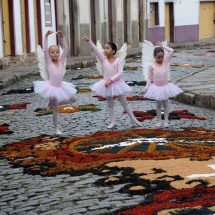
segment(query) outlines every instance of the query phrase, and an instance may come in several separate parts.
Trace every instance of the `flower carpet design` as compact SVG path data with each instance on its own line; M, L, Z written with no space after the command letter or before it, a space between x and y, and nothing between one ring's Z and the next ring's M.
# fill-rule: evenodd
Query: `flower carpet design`
M10 134L15 133L9 129L9 127L10 125L5 123L4 124L0 124L0 135L6 134Z
M201 116L197 116L194 114L185 109L183 110L175 110L170 112L169 116L169 120L173 120L188 119L204 120L208 120L206 118ZM133 111L134 115L138 120L138 121L143 122L145 120L150 120L155 118L156 116L156 110L152 109L154 110L143 111L135 110ZM162 119L164 119L164 113L162 113ZM127 112L123 112L124 114Z
M101 75L89 75L91 76L87 75L80 75L74 78L71 79L74 80L87 79L100 79L104 77Z
M90 111L94 112L99 111L101 110L96 106L98 105L90 104L88 105L73 106L71 105L64 105L59 107L59 113L73 113L83 111ZM47 109L42 108L38 108L34 111L37 113L36 116L40 116L52 114L52 110L48 111L45 110Z
M33 87L28 87L30 88L20 89L13 89L6 92L1 95L19 94L23 94L30 93L34 92L34 91Z
M18 104L4 105L0 105L0 112L10 110L17 110L26 109L28 104L32 104L29 102L23 102Z
M210 129L194 127L189 127L181 131L173 131L158 129L134 129L125 131L99 132L82 137L69 137L47 136L45 135L24 140L6 145L0 149L0 157L3 159L8 159L13 167L23 167L23 172L29 174L38 174L42 176L54 176L60 174L80 175L90 172L103 176L102 178L95 182L95 186L112 186L118 184L123 185L119 192L131 195L139 195L143 197L143 202L132 208L123 208L119 211L115 211L114 214L144 215L163 214L201 214L200 212L212 211L215 204L215 159L215 129Z

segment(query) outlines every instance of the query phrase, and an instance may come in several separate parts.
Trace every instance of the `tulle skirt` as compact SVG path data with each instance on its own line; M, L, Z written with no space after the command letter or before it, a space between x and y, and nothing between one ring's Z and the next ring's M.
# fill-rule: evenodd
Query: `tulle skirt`
M77 90L76 90L74 85L70 83L66 82L63 81L60 86L54 86L50 84L48 80L46 81L35 81L33 82L34 86L34 92L37 93L46 99L54 98L58 100L58 102L68 100L75 94L76 94Z
M144 97L151 99L158 100L167 100L169 98L174 97L179 94L183 92L179 87L171 83L169 83L163 86L158 86L152 83L147 91L144 95Z
M112 97L122 95L127 92L128 92L132 91L131 87L128 85L122 80L121 79L113 82L107 87L105 87L106 80L102 79L104 80L101 80L90 87L92 91L96 91L95 92L98 96L107 97Z

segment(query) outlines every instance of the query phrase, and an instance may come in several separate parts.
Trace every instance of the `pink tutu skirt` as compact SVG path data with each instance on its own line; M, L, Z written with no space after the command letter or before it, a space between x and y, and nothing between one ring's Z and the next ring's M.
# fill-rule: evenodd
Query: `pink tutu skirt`
M95 92L98 96L107 97L112 97L122 95L127 92L128 92L132 91L131 87L124 82L124 81L120 79L120 80L115 81L112 83L107 87L105 87L106 80L102 80L96 83L90 87L92 91L96 91Z
M77 90L76 90L74 85L70 83L66 82L63 81L60 86L54 86L50 84L48 80L46 81L35 81L33 82L34 86L34 92L42 96L43 98L47 99L54 98L58 100L58 102L61 101L69 100L75 93L76 95Z
M158 100L167 100L169 98L174 97L179 94L183 92L179 87L171 83L165 84L167 85L159 86L158 86L152 83L147 91L144 95L144 97L151 99Z

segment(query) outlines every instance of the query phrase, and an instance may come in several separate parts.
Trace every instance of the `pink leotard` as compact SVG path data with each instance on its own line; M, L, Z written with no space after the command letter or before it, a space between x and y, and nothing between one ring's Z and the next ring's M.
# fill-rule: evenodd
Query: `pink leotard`
M49 54L48 42L48 38L45 38L44 41L45 56L46 66L48 72L49 78L49 82L52 86L56 86L56 87L60 86L63 80L64 72L64 64L68 51L68 47L65 38L62 38L63 48L63 52L59 59L59 61L58 66L53 63Z
M118 58L113 62L115 63L109 63L108 59L107 58L104 54L100 52L93 42L90 39L89 43L93 49L95 53L98 58L102 63L103 74L104 80L112 79L110 80L115 81L121 79L123 71L123 66L122 61Z
M159 66L155 64L151 64L149 67L148 72L148 77L146 87L146 89L148 89L152 81L153 81L154 84L158 86L163 86L168 84L168 64L173 54L174 50L171 48L167 47L163 47L164 49L168 51L168 53L164 58L163 63Z

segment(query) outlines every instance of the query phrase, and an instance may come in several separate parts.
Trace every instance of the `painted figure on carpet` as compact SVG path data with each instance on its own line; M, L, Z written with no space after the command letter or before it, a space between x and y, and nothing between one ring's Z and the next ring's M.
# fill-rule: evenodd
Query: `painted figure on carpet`
M181 89L168 81L170 75L169 66L169 62L173 55L174 50L172 48L168 47L166 42L158 42L155 48L150 41L146 41L143 43L142 56L143 72L147 82L146 86L141 93L147 98L157 100L157 106L156 111L158 120L157 127L161 127L163 123L161 117L161 110L163 105L164 113L164 127L169 127L169 121L168 123L169 114L168 99L182 93Z
M132 122L136 123L137 125L142 126L142 125L134 116L132 111L127 102L124 94L133 90L126 84L122 78L123 68L125 62L125 58L127 54L127 44L124 44L118 52L118 48L116 44L112 42L109 42L105 44L103 49L99 41L96 46L88 37L85 36L81 39L88 42L95 52L98 61L97 65L97 69L102 73L103 79L91 86L91 90L97 92L95 93L99 96L105 97L107 100L108 112L109 110L110 124L106 128L111 128L115 127L116 123L114 113L114 97L118 97L119 101L125 110L128 114Z
M50 30L46 33L44 40L44 52L39 45L37 51L38 59L38 63L40 74L44 81L33 81L34 87L34 91L46 99L49 99L49 105L47 109L53 109L53 121L55 132L55 134L62 134L58 126L58 119L59 117L58 106L64 105L70 103L76 102L75 93L76 95L76 90L73 84L63 81L63 78L65 74L66 68L66 57L68 52L68 48L65 37L61 31L57 31L56 34L61 37L62 42L63 46L63 51L56 45L52 45L48 48L48 36L54 32Z

